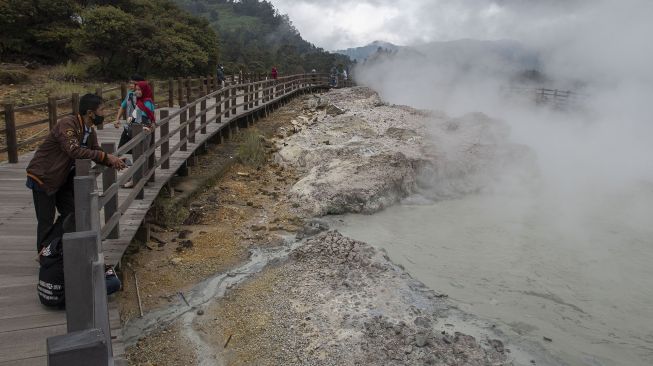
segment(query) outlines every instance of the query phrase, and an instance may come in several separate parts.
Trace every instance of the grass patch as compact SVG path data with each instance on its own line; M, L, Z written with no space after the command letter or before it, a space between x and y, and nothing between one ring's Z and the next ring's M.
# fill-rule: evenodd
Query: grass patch
M67 63L55 66L50 70L48 74L49 78L57 81L72 82L79 82L88 79L89 75L89 70L90 66L86 63L80 63L69 61Z
M16 70L0 70L0 85L4 85L17 84L28 80L28 75L24 72Z
M77 84L79 83L57 81L55 80L49 80L43 84L42 89L45 95L48 95L58 97L69 97L73 93L78 93L81 95L88 93L95 93L96 88L103 86L99 83Z
M237 157L240 162L244 164L256 167L260 167L265 161L265 150L263 142L264 138L256 129L249 129L243 133L241 141L237 151Z
M190 212L188 208L173 198L161 196L160 194L156 199L151 209L157 224L167 227L176 227L182 224L184 220L188 217Z

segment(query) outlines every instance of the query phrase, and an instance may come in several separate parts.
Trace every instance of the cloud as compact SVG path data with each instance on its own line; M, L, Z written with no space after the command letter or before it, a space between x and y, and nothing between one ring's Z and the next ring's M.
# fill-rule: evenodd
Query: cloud
M434 15L432 4L421 3L423 10L415 14L413 20L427 35L448 34L454 39L462 24L469 26L470 37L485 39L494 37L518 39L525 48L536 50L547 79L547 87L562 89L583 87L581 102L561 111L529 102L526 97L532 93L516 91L505 93L514 85L502 58L493 58L493 53L469 52L471 45L482 43L494 44L495 49L508 42L482 42L466 41L452 42L458 49L447 49L440 43L416 47L422 54L406 53L361 65L354 73L357 81L378 91L386 101L428 109L439 109L452 116L481 111L508 124L514 141L527 146L535 153L542 178L541 187L560 212L578 211L579 218L585 219L597 209L597 203L629 198L625 207L639 200L640 191L653 189L653 144L649 141L653 133L653 115L649 110L653 97L653 50L649 40L653 27L650 17L653 12L653 2L649 0L596 0L591 3L546 1L532 8L526 6L527 1L494 1L495 9L486 2L462 0L457 4L436 13L448 13L449 23L426 24L424 20ZM524 93L524 98L515 98L514 93ZM488 36L473 37L485 30ZM388 27L400 31L396 24Z
M565 24L597 2L573 0L391 0L272 0L273 4L283 13L287 13L304 37L319 46L329 49L335 49L359 46L375 40L382 40L405 45L426 42L467 38L482 39L519 39L560 24Z

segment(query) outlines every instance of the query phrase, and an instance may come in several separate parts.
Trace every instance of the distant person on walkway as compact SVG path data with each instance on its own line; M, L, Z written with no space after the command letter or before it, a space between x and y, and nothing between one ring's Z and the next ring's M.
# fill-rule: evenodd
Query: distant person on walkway
M146 139L148 142L156 126L155 107L152 90L148 82L144 81L136 81L134 89L135 103L134 108L130 115L127 116L127 123L126 130L129 131L127 135L123 134L119 143L119 147L127 143L132 137L132 130L134 125L142 125L144 130L148 135ZM124 184L122 188L132 188L135 183L131 180Z
M130 89L127 94L126 98L122 102L114 123L113 124L115 128L120 128L120 119L124 116L126 121L132 114L136 107L136 97L134 93L136 87L136 83L140 81L145 81L145 79L138 75L132 75L129 82ZM119 147L123 145L131 139L131 131L130 127L128 123L125 123L119 143Z
M273 80L277 80L278 74L276 67L272 67L271 73L271 77Z
M37 222L37 250L40 251L46 235L55 222L55 215L57 210L62 217L74 212L74 189L75 159L90 159L97 163L119 170L126 168L123 160L115 156L103 152L99 145L96 132L94 127L103 123L104 119L104 106L102 98L93 94L86 94L80 98L79 107L79 114L72 114L59 120L36 151L27 168L27 179L26 186L32 190Z
M224 68L222 64L219 64L217 68L217 76L220 87L223 87L226 79L225 77L225 73Z
M337 86L338 72L337 68L334 66L333 66L330 71L331 85L332 87L336 87Z

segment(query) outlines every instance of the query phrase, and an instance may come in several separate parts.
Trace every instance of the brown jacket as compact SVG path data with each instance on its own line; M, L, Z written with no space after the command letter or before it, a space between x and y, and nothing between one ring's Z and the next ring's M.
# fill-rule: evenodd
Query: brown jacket
M76 159L90 159L97 163L106 164L107 154L103 152L98 143L96 131L93 127L87 141L87 147L82 146L84 131L83 121L79 115L69 115L60 119L37 150L27 168L27 175L33 179L49 194L56 192L66 181Z

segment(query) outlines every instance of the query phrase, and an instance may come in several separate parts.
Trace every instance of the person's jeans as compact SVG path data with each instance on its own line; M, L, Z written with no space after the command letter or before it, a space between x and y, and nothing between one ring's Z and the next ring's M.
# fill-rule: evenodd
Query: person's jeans
M32 189L34 206L35 207L37 223L37 251L41 251L42 242L46 237L47 234L54 224L57 210L63 218L69 214L74 214L75 209L74 200L74 170L69 175L65 184L58 189L56 193L49 195L44 191L38 188Z
M121 136L119 141L118 148L122 147L125 144L131 140L131 133L128 129L124 128L123 128Z
M106 285L107 295L110 295L118 291L121 287L121 283L119 279L116 275L106 275L105 278Z

